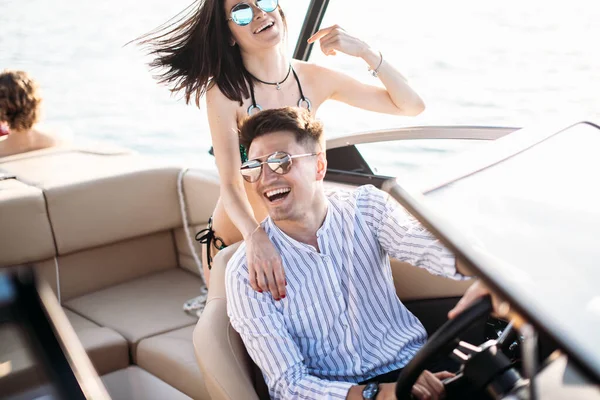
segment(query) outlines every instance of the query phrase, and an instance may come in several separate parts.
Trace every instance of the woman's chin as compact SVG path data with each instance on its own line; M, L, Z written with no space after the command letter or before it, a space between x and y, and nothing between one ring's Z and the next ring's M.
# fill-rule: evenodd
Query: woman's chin
M259 43L260 47L270 47L278 45L282 42L283 37L280 30L276 27L272 27L269 31L261 33L255 36L255 41Z

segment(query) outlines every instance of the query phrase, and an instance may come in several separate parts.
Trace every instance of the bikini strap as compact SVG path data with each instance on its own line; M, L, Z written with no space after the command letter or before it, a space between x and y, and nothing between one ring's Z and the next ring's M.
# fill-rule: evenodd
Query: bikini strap
M304 96L300 81L296 73L294 68L292 66L292 72L297 83L301 98L298 102L298 107L302 107L302 105L303 101L306 105L308 110L311 111L311 103L309 99Z
M255 98L254 87L253 83L251 80L249 84L250 93L252 101L252 106L255 107L257 106Z
M302 108L303 104L304 103L309 111L311 111L312 105L309 99L304 96L300 81L294 68L290 66L293 74L297 84L301 97L298 102L298 107ZM262 111L262 107L256 103L253 83L250 79L249 85L250 93L252 101L252 104L248 107L247 112L248 115L251 116L254 110Z
M294 68L292 66L292 72L297 83L298 88L300 92L301 100L305 101L306 100L304 96L302 88L298 77L296 73Z
M258 111L262 111L262 107L256 103L254 91L254 85L252 81L253 80L249 80L249 86L252 103L248 108L247 111L248 116L251 116L254 110L257 109Z

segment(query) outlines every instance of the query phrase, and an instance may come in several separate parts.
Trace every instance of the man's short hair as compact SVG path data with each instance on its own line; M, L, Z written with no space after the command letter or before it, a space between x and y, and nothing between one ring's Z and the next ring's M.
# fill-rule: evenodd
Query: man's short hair
M38 119L39 109L41 98L38 92L38 85L25 71L5 70L0 73L0 121L7 121L11 130L19 131L23 131L31 129Z
M324 150L324 146L322 142L323 134L323 125L312 116L308 110L302 108L292 107L284 107L286 108L270 109L261 111L245 119L240 126L240 143L248 150L253 140L264 135L276 132L284 131L293 133L295 137L296 142L304 146L311 145L315 147L320 146L320 150Z

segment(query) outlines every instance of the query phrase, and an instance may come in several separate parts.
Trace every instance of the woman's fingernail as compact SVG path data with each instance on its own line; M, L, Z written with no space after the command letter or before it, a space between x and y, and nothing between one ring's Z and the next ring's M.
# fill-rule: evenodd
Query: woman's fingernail
M281 296L282 299L286 297L285 293L284 295Z

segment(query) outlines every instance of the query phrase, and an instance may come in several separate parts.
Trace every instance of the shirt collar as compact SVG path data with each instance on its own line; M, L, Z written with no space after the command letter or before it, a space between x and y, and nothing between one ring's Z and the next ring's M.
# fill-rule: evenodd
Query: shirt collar
M322 225L317 231L316 235L318 238L324 234L328 232L330 224L331 224L331 216L332 208L331 203L328 197L326 197L326 215Z
M317 250L312 246L298 241L288 235L279 228L275 223L269 215L265 220L265 226L267 229L267 233L271 236L275 236L279 238L284 241L283 245L290 244L297 248L314 252ZM326 198L326 207L327 205L326 215L323 223L317 231L316 236L318 238L325 234L329 231L329 227L331 223L331 215L332 209L329 198Z

